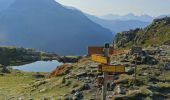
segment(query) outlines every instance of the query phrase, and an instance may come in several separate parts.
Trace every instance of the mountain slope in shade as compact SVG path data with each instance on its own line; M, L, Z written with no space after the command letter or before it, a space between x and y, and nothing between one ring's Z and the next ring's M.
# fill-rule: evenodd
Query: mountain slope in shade
M57 3L53 0L16 0L9 8L3 11L0 15L0 32L4 34L0 36L1 41L0 43L4 45L14 45L34 48L51 52L55 52L61 55L85 54L87 46L92 45L103 45L103 43L107 42L112 40L112 35L110 31L93 22L87 18L84 14L76 10L67 9L58 3Z
M145 22L137 20L108 20L99 18L92 15L90 15L86 14L87 17L93 21L99 24L104 27L109 29L114 33L115 33L128 30L130 29L139 28L143 28L147 26L148 24L149 26L149 22Z
M4 10L10 6L15 0L0 0L0 12Z

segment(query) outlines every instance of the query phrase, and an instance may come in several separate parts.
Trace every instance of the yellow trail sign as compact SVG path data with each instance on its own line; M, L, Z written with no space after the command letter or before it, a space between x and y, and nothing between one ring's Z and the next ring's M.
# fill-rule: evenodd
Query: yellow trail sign
M102 72L117 72L118 73L125 72L125 66L119 65L102 65Z
M91 56L91 60L93 60L93 61L105 64L109 63L108 62L109 58L105 57L101 55L92 54L94 55Z

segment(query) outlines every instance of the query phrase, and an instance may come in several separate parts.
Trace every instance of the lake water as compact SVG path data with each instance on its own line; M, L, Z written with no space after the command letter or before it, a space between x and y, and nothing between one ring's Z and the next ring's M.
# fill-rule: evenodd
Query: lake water
M20 66L15 66L11 68L18 69L23 71L34 72L50 72L57 67L57 66L63 64L58 62L59 61L54 60L52 61L39 61L32 63Z

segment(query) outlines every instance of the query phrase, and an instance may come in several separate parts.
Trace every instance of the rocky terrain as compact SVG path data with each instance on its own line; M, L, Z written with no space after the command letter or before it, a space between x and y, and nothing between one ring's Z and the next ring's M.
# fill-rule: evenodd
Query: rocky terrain
M145 28L141 29L138 28L133 30L126 31L119 33L115 36L114 42L115 46L120 48L121 47L128 47L137 45L138 46L156 46L165 44L168 45L170 44L170 17L164 17L166 18L156 19L151 23L153 24L151 24Z
M21 100L52 100L50 99L57 100L101 100L101 85L99 77L100 77L102 73L98 71L98 67L99 63L94 62L88 57L82 57L78 62L70 64L64 64L59 66L50 73L40 73L26 72L15 70L10 69L12 73L4 73L0 72L0 80L4 80L0 82L0 96L2 99L6 98L12 100L20 99ZM170 99L170 70L165 66L168 61L169 63L170 53L170 46L164 45L156 47L143 48L143 52L137 59L137 77L135 81L134 74L134 65L133 60L134 62L133 56L131 53L116 55L112 56L111 62L115 64L122 64L126 66L126 72L121 74L115 74L113 73L108 76L108 80L111 85L108 89L107 94L107 100L166 100Z

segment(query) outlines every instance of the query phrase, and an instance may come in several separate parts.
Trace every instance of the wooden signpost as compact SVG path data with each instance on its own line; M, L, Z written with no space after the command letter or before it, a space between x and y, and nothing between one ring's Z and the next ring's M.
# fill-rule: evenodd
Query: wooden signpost
M93 61L101 63L101 65L99 65L99 71L102 71L103 73L103 79L102 94L102 100L106 100L107 82L106 76L107 77L109 72L118 73L126 72L125 71L125 67L121 65L110 65L110 58L109 56L114 53L113 47L112 46L111 48L109 43L106 43L104 47L88 47L88 54L91 55L91 60L93 60ZM121 51L122 52L116 51L117 53L115 54L123 54L121 53L125 53Z
M89 46L88 49L88 53L89 55L98 54L103 54L104 53L103 49L104 51L104 47L102 46ZM110 55L113 54L113 50L114 52L113 47L109 47L109 53Z
M89 46L88 49L88 55L99 54L104 54L104 47L100 46ZM126 54L130 51L128 50L114 50L114 48L113 47L109 47L109 55L113 55Z
M102 63L103 64L107 64L110 58L109 57L105 57L102 55L93 54L92 56L91 54L91 60L95 61L96 62Z
M125 66L119 65L103 65L102 68L102 72L108 72L121 73L125 72Z

